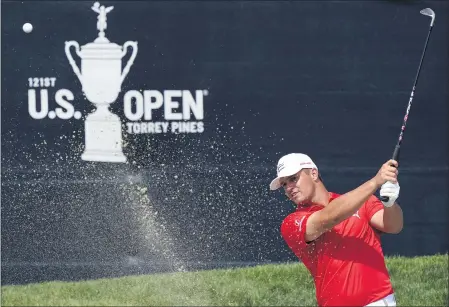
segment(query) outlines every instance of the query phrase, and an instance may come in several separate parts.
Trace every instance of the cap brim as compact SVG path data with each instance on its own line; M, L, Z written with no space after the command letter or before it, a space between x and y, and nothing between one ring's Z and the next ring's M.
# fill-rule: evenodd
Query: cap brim
M281 186L280 182L281 178L290 176L298 172L304 168L300 168L300 169L294 172L282 174L283 175L279 176L271 181L270 186L270 190L274 191L275 190L279 189ZM320 173L319 176L319 178L322 182L323 180ZM312 167L315 168L317 167Z
M270 190L274 191L275 190L279 189L281 187L280 182L280 178L282 177L278 177L273 180L272 181L270 184Z
M291 176L295 174L301 170L302 168L298 169L300 170L291 171L287 173L287 172L279 174L281 175L279 176L272 180L272 181L270 184L270 190L276 190L280 188L281 187L281 183L280 182L281 178Z

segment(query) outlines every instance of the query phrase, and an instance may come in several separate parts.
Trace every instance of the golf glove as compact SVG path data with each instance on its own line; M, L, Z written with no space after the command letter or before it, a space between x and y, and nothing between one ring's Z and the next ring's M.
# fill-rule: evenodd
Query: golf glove
M382 202L385 207L391 207L395 202L399 195L400 189L399 183L398 182L394 184L394 183L388 181L381 186L380 193L380 197L385 196L389 198L387 202Z

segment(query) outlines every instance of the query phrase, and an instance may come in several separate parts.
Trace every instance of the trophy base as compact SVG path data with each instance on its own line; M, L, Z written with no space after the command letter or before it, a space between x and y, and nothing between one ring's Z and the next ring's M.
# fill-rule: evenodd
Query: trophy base
M121 122L118 116L112 113L106 108L99 108L93 113L88 115L85 122L85 150L80 159L87 161L106 162L126 162L126 158L122 151L122 135Z
M81 159L85 161L104 162L110 162L123 163L127 161L126 157L124 156L122 152L112 153L108 152L96 151L89 150L91 151L86 151L81 155Z

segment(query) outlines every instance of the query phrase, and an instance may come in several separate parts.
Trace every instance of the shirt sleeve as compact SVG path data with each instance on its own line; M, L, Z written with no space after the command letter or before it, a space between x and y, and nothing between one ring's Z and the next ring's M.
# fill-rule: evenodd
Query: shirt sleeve
M377 197L373 195L367 200L363 206L363 213L367 221L369 222L374 214L383 209L384 209L384 205L382 203Z
M287 216L283 221L281 225L281 234L283 238L289 247L295 252L304 247L308 246L305 240L306 228L307 221L312 213L295 212Z

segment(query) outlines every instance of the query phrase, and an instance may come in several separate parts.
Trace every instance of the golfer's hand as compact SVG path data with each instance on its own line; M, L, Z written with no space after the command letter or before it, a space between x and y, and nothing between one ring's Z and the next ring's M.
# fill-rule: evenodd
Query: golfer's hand
M388 197L388 201L386 202L382 201L383 205L386 207L391 207L395 202L398 197L399 197L400 187L398 182L394 183L388 181L381 186L380 193L381 198L384 196Z
M396 185L397 181L398 169L397 171L398 162L394 160L390 160L385 163L382 166L374 178L375 181L377 185L377 187L380 187L388 181Z

